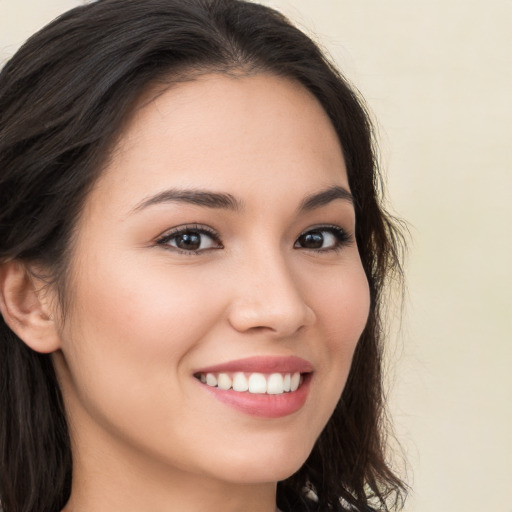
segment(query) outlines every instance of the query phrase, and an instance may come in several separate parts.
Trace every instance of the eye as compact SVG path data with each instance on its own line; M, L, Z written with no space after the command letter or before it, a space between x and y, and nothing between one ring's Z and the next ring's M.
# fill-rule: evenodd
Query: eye
M222 248L222 245L217 234L203 227L191 226L184 226L186 227L177 228L165 234L156 241L158 245L168 246L181 252L190 253L197 253L205 250Z
M351 238L345 230L337 226L322 226L317 228L311 229L301 234L294 245L295 248L299 248L320 251L338 250L343 246L350 242Z

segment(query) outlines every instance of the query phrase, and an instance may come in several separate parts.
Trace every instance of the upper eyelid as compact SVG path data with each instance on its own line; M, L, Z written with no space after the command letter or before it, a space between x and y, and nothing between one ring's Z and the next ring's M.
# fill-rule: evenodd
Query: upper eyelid
M348 237L353 237L351 231L341 226L334 224L318 224L320 225L315 225L307 228L300 233L299 237L309 232L314 231L328 231L330 230L338 232L342 232Z
M325 229L324 230L330 229L345 230L343 227L336 224L329 223L325 224L315 224L311 226L308 227L301 232L304 233L310 231Z
M167 238L171 238L183 232L190 231L195 231L207 234L220 241L220 236L216 230L207 226L196 224L184 224L166 230L160 234L155 237L156 241Z

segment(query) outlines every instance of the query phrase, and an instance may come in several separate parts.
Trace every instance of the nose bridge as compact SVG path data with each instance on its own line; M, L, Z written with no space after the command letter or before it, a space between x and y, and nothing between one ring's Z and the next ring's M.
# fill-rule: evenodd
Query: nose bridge
M307 304L293 271L286 257L278 247L265 245L261 245L242 258L240 263L239 284L236 288L237 292L234 298L230 318L231 323L237 330L244 331L252 329L267 329L281 336L291 335L303 326L310 325L314 318L313 312Z

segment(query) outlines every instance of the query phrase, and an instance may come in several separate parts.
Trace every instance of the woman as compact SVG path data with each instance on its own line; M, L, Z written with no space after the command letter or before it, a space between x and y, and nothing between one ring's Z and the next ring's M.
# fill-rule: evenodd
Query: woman
M370 125L360 100L312 42L278 13L266 7L237 0L102 0L70 11L32 37L6 65L0 76L1 379L1 501L5 512L107 510L257 511L386 510L399 507L404 486L385 461L380 363L380 297L385 280L398 269L396 231L380 205Z

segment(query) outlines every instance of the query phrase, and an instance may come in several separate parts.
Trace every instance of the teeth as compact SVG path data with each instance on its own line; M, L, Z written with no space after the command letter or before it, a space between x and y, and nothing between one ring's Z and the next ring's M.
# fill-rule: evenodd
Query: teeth
M266 393L267 389L267 383L266 379L264 375L259 373L252 373L249 378L249 390L248 388L249 393L262 394Z
M294 373L291 378L290 389L292 392L297 390L299 386L300 382L300 374L298 373Z
M209 372L206 376L206 384L209 386L213 386L211 387L217 386L217 380L216 376L210 373Z
M231 378L226 374L221 372L218 376L217 381L217 386L221 389L228 390L231 388L232 384Z
M268 379L267 388L267 394L282 394L284 391L284 379L282 375L278 373L275 373L270 375Z
M249 387L248 379L246 377L243 373L239 372L234 375L232 386L233 390L239 392L243 392L248 391Z
M284 376L283 389L285 392L289 392L291 389L291 375L289 374L287 374Z
M237 392L247 392L255 394L271 394L276 395L296 391L301 383L301 374L298 372L292 374L288 373L287 374L275 373L268 375L260 373L252 373L247 376L242 372L238 372L231 376L226 373L212 374L214 373L200 374L198 376L199 380L209 386L218 388L224 390L232 389Z

